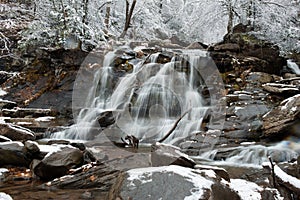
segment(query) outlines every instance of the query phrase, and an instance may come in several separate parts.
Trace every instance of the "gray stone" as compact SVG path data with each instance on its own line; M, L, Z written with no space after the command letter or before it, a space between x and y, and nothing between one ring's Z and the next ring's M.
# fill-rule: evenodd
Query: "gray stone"
M151 168L141 168L129 170L125 173L120 175L111 189L108 198L110 200L119 198L122 199L160 199L169 200L190 198L191 199L209 199L217 195L218 191L221 191L219 187L212 186L216 184L223 188L222 192L226 192L232 200L239 199L236 193L228 187L225 180L221 182L222 179L211 170L197 170L186 168L179 166L172 165L172 166L157 167Z
M0 166L12 165L15 166L23 166L28 167L30 163L31 162L29 158L27 157L26 152L24 145L20 142L4 142L0 143Z
M62 147L59 151L55 152L51 152L47 154L43 160L33 169L34 173L42 179L44 179L48 180L52 179L66 175L69 170L69 169L80 166L83 162L83 154L79 149L69 146L71 147Z
M193 168L194 167L196 163L187 155L181 152L179 148L174 146L164 144L160 143L155 143L157 144L152 145L151 156L151 160L152 166L158 166L177 165Z

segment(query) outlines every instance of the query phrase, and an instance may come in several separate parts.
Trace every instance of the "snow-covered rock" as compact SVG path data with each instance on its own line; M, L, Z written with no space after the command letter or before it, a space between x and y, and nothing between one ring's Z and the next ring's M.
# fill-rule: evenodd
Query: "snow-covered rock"
M16 125L9 123L0 123L0 135L4 136L10 139L15 141L22 140L35 140L36 137L34 132L28 129L21 126Z
M123 199L157 199L172 200L177 199L192 200L207 199L222 200L226 199L235 200L251 200L262 199L262 194L266 190L254 183L238 179L234 179L230 182L223 179L212 170L208 170L192 169L174 165L168 166L132 169L120 175L119 176L110 191L108 199L116 199L116 197ZM278 191L270 192L267 194L274 199L278 199Z
M196 170L174 165L169 166L144 168L133 169L126 172L124 181L120 180L121 176L118 178L120 179L115 182L120 184L118 189L116 184L111 190L115 193L109 195L116 195L124 199L132 198L133 199L184 199L188 200L197 199L207 199L210 195L211 190L212 186L217 182L217 175L211 170ZM226 185L223 186L228 188Z
M36 175L43 179L49 180L52 179L66 175L69 169L80 166L83 162L83 152L78 149L71 146L67 146L63 147L58 147L57 149L50 152L46 155L42 161L34 166L33 170L35 174ZM43 151L43 149L40 150Z

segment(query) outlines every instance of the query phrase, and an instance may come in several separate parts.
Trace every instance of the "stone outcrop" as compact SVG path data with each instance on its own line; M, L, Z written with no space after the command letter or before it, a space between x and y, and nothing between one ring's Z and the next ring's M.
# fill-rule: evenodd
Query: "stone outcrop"
M281 102L279 106L274 108L273 110L266 114L263 118L263 131L264 137L283 137L290 134L291 130L292 127L298 123L299 123L300 115L300 96L299 94L285 100Z
M50 180L61 176L66 175L69 170L69 169L78 167L78 166L82 165L83 161L83 153L79 149L71 147L64 147L62 148L56 152L51 152L45 156L45 158L39 162L36 166L34 166L33 170L36 175L42 179Z
M241 28L243 25L238 24L234 29L233 33L225 36L223 42L217 44L209 48L211 55L219 69L221 73L227 72L232 70L235 68L239 68L245 70L250 68L254 71L259 72L265 72L271 74L275 74L279 75L281 71L283 66L286 65L286 60L280 56L280 52L279 48L272 44L266 41L259 40L254 36L247 32L247 27Z

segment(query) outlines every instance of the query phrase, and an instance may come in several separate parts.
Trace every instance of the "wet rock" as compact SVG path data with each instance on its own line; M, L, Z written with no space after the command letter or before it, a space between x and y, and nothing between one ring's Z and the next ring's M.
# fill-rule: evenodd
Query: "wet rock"
M3 142L1 143L0 144L0 166L10 165L15 166L23 166L28 167L31 161L27 156L26 154L26 150L24 146L21 142Z
M13 109L3 109L2 112L3 116L7 117L20 118L28 117L29 116L34 117L38 118L36 117L54 116L56 115L55 111L51 110L52 109L48 109L30 108L17 108Z
M263 84L273 82L275 80L274 76L276 75L267 74L269 73L257 72L251 72L247 77L247 81L259 82L259 83ZM276 78L279 79L279 78L280 77Z
M290 128L299 121L300 115L300 96L299 94L285 100L281 102L279 106L274 108L273 110L266 114L263 118L263 126L262 130L263 130L264 137L283 136L289 133L288 129Z
M28 152L30 152L32 154L36 154L40 153L40 150L37 142L31 141L25 141L24 145Z
M235 108L235 112L236 116L240 118L242 120L247 120L255 118L255 117L264 115L265 113L269 111L269 109L264 105L247 105L249 106L241 107L237 107Z
M179 166L171 165L171 166L144 168L133 169L121 174L120 175L111 189L107 199L142 199L183 199L187 198L194 199L209 199L213 196L217 196L218 191L220 191L222 186L222 191L229 195L230 199L239 199L236 193L227 186L224 179L221 183L221 178L211 170L197 170L186 168ZM213 199L219 199L218 197Z
M8 123L3 123L1 124L0 125L0 135L4 136L10 139L15 141L28 140L35 140L36 137L34 132L30 130L20 126Z
M83 152L78 149L70 146L68 147L63 147L59 150L55 152L51 152L47 154L43 160L33 169L33 171L36 175L42 179L48 180L52 179L66 175L69 170L69 169L74 168L80 166L83 162Z
M101 127L107 127L115 123L115 119L112 111L108 111L101 113L99 117L97 119L98 122Z
M43 185L42 187L45 188L50 188L71 189L78 189L97 188L97 190L104 192L108 192L111 187L115 182L117 177L120 172L112 167L109 166L104 164L98 164L94 165L93 163L82 166L81 170L78 169L79 172L76 172L71 175L66 176L62 177Z
M160 143L155 143L151 148L151 160L152 166L157 167L157 166L176 165L193 168L196 164L189 156L181 152L179 148L174 146L164 144Z
M219 167L204 165L197 165L196 164L195 169L206 170L210 170L214 171L217 175L229 182L230 182L230 177L228 173L225 169Z
M290 85L274 83L269 83L262 85L263 89L271 93L277 94L278 95L282 95L286 97L289 97L298 94L300 92L299 88L295 85Z

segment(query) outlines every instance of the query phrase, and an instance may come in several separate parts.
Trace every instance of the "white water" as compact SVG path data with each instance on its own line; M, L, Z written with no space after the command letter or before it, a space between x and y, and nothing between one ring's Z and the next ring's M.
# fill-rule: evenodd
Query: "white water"
M300 71L299 67L296 63L291 60L287 60L287 65L295 74L300 75Z
M295 151L286 146L285 147L281 142L276 145L268 147L260 145L241 146L229 149L228 149L230 153L227 155L225 160L217 161L217 163L221 164L225 164L239 166L243 165L248 166L255 166L260 167L265 162L269 162L269 158L270 156L275 163L280 162L291 161L292 159L296 159L299 154ZM195 158L200 158L209 160L214 161L218 153L218 150L214 150L209 152L206 152Z
M111 64L116 56L114 52L110 52L104 56L102 67L95 67L91 66L93 76L86 78L78 78L77 85L89 78L92 84L86 88L80 87L82 91L78 92L74 99L84 103L76 119L76 124L72 126L67 130L53 134L52 137L56 138L73 139L79 139L83 140L90 139L101 132L101 128L97 127L97 123L96 119L99 114L105 111L114 111L116 120L114 128L118 128L120 133L124 136L128 134L134 135L143 142L152 142L163 137L172 127L177 119L185 112L190 109L191 110L180 122L170 138L165 141L172 143L181 138L184 138L193 132L200 130L202 119L208 107L203 106L203 100L200 94L201 83L202 78L199 72L199 67L205 68L205 64L201 64L201 58L207 57L206 52L200 51L189 51L173 58L172 61L165 64L160 64L156 63L159 55L158 53L152 55L149 59L150 63L145 64L142 60L133 66L133 71L119 78L117 84L112 84L115 77Z

